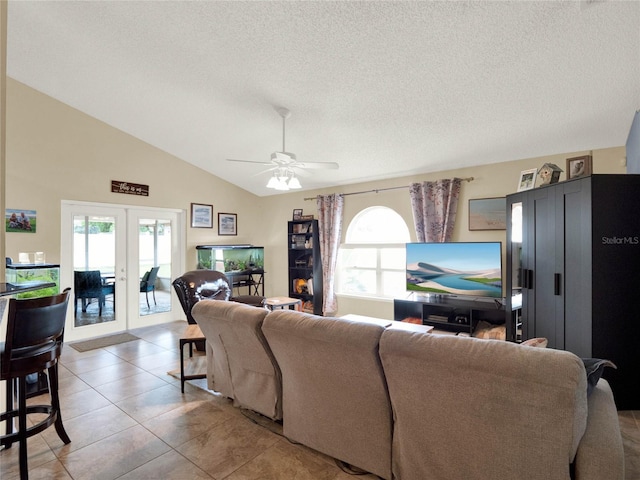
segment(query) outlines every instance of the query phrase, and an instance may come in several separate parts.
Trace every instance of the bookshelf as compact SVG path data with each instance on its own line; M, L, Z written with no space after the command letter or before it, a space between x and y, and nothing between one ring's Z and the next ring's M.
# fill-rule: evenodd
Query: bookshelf
M322 289L323 283L317 220L298 220L288 222L288 263L289 297L301 299L303 311L321 316L323 299Z

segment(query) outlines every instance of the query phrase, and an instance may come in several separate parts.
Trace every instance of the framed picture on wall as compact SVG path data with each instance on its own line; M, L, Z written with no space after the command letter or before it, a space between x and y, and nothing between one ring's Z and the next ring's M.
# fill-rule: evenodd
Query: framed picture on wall
M191 228L212 228L212 215L213 207L212 205L191 203Z
M36 210L16 209L6 209L5 214L5 232L36 233Z
M506 230L506 201L505 197L492 197L494 198L472 199L469 200L469 231L480 230Z
M237 235L237 214L227 213L218 213L218 235Z

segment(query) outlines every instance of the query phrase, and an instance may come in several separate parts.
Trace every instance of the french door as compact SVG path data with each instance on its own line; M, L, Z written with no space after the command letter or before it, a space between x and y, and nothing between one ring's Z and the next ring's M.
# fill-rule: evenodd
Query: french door
M61 287L72 286L73 290L65 332L65 339L70 341L105 335L140 327L171 321L181 315L178 301L172 291L171 280L182 272L184 263L183 253L184 237L183 213L177 210L155 209L142 209L131 206L66 202L62 203L61 271L60 275ZM152 281L143 283L141 279L156 266L157 275Z

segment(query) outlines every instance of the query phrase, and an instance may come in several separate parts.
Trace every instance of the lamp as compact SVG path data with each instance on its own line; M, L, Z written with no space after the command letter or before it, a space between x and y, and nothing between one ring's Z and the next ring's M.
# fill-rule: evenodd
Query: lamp
M279 180L275 173L274 174L269 180L266 186L268 188L273 188L275 189L279 183Z
M298 189L302 188L302 187L297 177L295 177L292 173L292 176L288 183L289 188L292 189Z
M275 171L273 176L269 180L266 186L268 188L272 188L277 190L286 191L290 189L298 189L302 187L298 179L295 174L291 169L284 168L280 168Z

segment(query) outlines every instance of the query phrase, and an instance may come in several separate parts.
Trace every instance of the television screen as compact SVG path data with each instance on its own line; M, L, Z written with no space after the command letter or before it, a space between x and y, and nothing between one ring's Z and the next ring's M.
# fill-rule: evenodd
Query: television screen
M406 291L439 294L490 297L502 298L502 266L501 242L447 242L443 243L406 243Z

